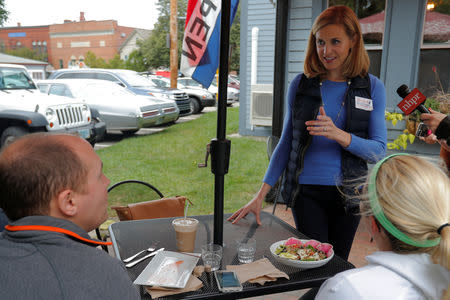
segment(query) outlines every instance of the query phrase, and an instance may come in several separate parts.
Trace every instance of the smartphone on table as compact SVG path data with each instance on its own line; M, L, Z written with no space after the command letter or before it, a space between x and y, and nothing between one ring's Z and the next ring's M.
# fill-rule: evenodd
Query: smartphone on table
M232 271L219 270L214 272L214 277L215 275L217 285L220 291L223 292L228 292L241 291L243 288L235 272L233 271Z

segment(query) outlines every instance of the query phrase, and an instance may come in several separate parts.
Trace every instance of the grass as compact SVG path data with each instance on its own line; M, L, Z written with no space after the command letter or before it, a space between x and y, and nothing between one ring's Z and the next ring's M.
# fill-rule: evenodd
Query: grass
M211 172L209 159L207 168L198 168L197 164L204 161L206 146L216 136L217 112L210 112L203 115L197 119L187 122L175 124L158 133L145 136L138 136L125 139L110 147L101 149L97 151L104 164L104 173L113 183L127 179L136 179L145 181L154 185L166 196L182 195L188 197L194 204L189 210L188 215L205 214L211 214L214 210L214 176ZM231 154L229 172L225 176L224 199L224 213L233 212L249 201L258 190L268 164L266 149L266 144L264 140L250 137L228 136L238 132L239 114L239 107L227 109L227 138L231 140ZM121 201L140 202L144 199L130 199ZM110 216L114 216L114 212L109 211Z

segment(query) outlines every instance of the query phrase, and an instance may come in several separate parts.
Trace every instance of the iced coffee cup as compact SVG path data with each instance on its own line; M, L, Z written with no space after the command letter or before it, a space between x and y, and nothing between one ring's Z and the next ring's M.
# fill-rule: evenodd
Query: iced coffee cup
M180 218L173 220L172 224L176 233L176 243L178 251L183 252L193 252L195 247L195 241L196 233L198 225L198 220L191 218Z

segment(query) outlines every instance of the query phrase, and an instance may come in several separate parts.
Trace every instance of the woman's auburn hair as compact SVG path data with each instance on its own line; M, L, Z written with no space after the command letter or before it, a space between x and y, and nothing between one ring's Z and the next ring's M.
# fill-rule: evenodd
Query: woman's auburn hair
M319 59L316 49L316 36L317 32L326 26L334 24L343 26L346 33L350 39L355 39L354 47L352 47L348 56L343 63L343 75L348 78L353 78L359 76L363 77L367 75L370 63L368 55L365 49L363 40L362 33L358 19L353 10L346 6L332 6L321 13L315 20L311 30L308 42L304 66L304 74L309 78L325 75L327 70Z

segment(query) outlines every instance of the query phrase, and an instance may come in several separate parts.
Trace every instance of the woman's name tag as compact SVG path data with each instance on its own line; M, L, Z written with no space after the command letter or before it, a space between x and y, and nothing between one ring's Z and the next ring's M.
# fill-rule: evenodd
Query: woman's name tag
M373 101L370 99L365 98L357 96L355 98L355 107L366 111L373 111Z

